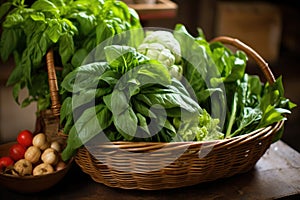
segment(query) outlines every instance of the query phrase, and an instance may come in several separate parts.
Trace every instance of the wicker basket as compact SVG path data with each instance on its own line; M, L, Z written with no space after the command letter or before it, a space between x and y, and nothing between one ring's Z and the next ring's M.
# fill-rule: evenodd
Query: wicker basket
M254 131L250 133L229 139L199 142L178 142L174 143L144 142L116 142L86 145L79 149L75 157L76 162L84 172L90 175L93 180L111 187L116 187L126 189L157 190L162 189L183 187L227 177L246 172L253 168L256 163L266 151L271 144L275 134L283 125L283 120L274 125ZM236 39L228 37L217 37L211 41L218 41L244 51L249 57L253 58L262 71L267 81L272 84L275 80L273 75L266 62L253 49ZM49 51L47 55L47 63L52 104L53 115L59 116L60 106L53 56L53 52Z

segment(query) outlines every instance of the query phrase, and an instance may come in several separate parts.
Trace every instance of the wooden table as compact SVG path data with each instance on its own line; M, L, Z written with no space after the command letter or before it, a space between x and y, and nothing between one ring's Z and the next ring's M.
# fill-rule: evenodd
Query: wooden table
M33 194L21 194L10 191L4 188L0 188L0 199L26 199L30 200L35 199L51 200L62 199L66 200L85 199L83 200L104 199L132 200L139 199L147 200L160 199L224 199L243 199L247 200L260 199L277 199L281 198L288 199L300 199L300 154L281 141L279 141L271 146L264 156L259 160L254 169L244 174L237 175L233 177L216 181L183 188L157 191L149 191L127 190L112 188L106 186L95 182L87 175L82 172L75 163L65 178L54 187L44 192Z

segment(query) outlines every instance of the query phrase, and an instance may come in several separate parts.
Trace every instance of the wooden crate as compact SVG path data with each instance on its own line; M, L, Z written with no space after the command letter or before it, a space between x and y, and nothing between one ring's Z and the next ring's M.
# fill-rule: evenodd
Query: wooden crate
M278 57L281 39L282 26L281 21L281 14L279 8L276 6L271 4L259 2L218 2L216 8L216 12L215 35L225 35L237 38L241 40L250 46L258 52L266 61L271 62L276 61Z

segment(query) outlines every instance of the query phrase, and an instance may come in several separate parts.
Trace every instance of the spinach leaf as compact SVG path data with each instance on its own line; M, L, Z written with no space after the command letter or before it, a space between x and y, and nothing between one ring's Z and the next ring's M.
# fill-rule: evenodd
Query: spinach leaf
M226 103L225 90L223 86L219 82L216 86L214 79L221 77L221 74L216 64L213 59L212 52L209 43L203 38L203 34L199 33L199 36L196 38L189 34L185 27L181 24L177 24L174 31L174 36L179 42L181 49L183 60L183 75L186 79L185 86L191 94L195 94L198 102L201 107L209 111L213 116L218 118L223 119L226 112ZM219 123L223 124L223 120Z
M128 141L133 140L134 137L137 132L138 119L135 113L132 108L133 107L128 107L126 110L121 113L117 115L113 112L114 118L113 116L114 124L119 133Z
M72 115L72 110L73 112L72 105L72 98L70 97L69 97L65 98L65 99L61 107L60 113L61 111L60 117L60 121L63 122L68 116Z
M137 52L133 47L115 45L105 46L104 50L107 61L112 69L115 70L120 73L123 74L128 71L141 64L145 61L149 59L143 55Z
M71 129L67 140L68 145L67 146L64 150L61 155L63 160L67 160L72 156L73 156L77 149L83 144L84 144L99 133L103 132L107 127L109 127L112 122L111 117L112 119L111 113L104 104L100 104L93 107L91 107L85 110L75 123Z
M137 135L136 133L135 137L139 136L137 137L143 138L147 138L151 137L151 135L150 131L148 127L147 118L141 114L140 113L136 113L136 115L138 120Z
M284 96L284 92L282 80L282 77L279 77L275 82L274 84L266 84L262 93L263 93L261 99L260 108L263 112L262 119L259 124L257 128L264 127L272 124L278 121L286 119L285 114L290 114L292 109L297 105L293 103L288 99Z
M96 87L98 85L100 76L110 67L106 64L108 63L101 62L97 62L95 63L88 64L77 68L68 74L64 79L61 84L61 85L66 91L75 93L86 89L92 88L92 89Z
M127 96L124 91L121 91L116 89L112 91L111 98L111 102L110 100L111 105L109 106L114 115L118 116L119 115L128 109L129 109L129 98L128 100Z
M136 99L137 98L132 98L131 101L132 106L136 112L141 114L146 117L151 118L156 118L156 114L151 111L149 107L142 102Z
M163 93L159 94L153 93L149 93L147 94L140 94L136 95L136 99L143 102L149 106L158 104L159 105L160 105L167 109L177 107L179 107L188 111L192 113L194 113L198 112L199 105L197 104L192 100L181 95L182 94L174 93Z
M217 86L221 83L232 82L243 78L245 72L247 57L245 53L241 51L238 51L234 54L227 48L222 44L220 43L212 43L210 46L212 54L211 55L216 65L221 76L221 77L217 78L219 77L212 78L211 82L213 86Z

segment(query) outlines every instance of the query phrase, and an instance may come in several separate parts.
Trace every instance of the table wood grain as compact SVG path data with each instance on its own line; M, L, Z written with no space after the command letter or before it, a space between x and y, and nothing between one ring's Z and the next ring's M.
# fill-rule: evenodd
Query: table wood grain
M94 182L88 175L83 173L75 163L69 172L63 180L50 189L39 193L31 194L21 194L10 191L2 187L0 189L0 199L41 199L45 200L50 199L71 199L94 200L105 199L132 200L141 199L145 200L162 199L229 199L231 200L236 199L251 200L256 199L260 200L271 199L300 199L300 154L288 146L283 141L278 141L272 145L251 171L228 178L183 188L154 191L126 190L117 188L111 188L99 183Z

